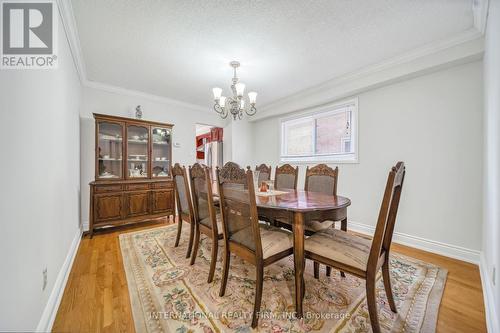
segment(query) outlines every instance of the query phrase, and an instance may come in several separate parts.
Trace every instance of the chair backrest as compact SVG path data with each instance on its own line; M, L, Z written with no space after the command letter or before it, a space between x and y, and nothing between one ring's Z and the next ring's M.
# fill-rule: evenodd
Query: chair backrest
M388 177L383 198L373 239L368 262L368 269L375 273L376 267L381 254L389 254L399 203L405 175L405 167L403 162L398 162L390 171Z
M268 166L264 164L260 164L262 165L256 166L255 171L259 171L258 183L259 187L263 181L271 180L270 179L270 178L272 170L271 166Z
M217 180L219 191L221 209L223 224L223 231L226 242L231 242L241 246L255 254L257 258L262 258L262 249L260 233L252 171L248 167L246 173L238 164L231 162L227 162L221 169L217 169Z
M176 163L172 169L172 174L173 178L178 212L182 219L183 216L194 217L190 191L189 188L188 178L185 166L181 167L179 163Z
M318 192L330 195L337 195L338 168L333 169L325 164L319 164L311 168L307 167L306 172L305 181L305 185L304 190L307 191Z
M277 166L275 170L275 180L274 184L276 189L296 189L297 187L298 171L299 169L297 165L296 169L289 164L285 164L279 167Z
M209 168L196 162L194 165L189 167L189 178L191 183L191 187L193 202L193 206L195 218L195 222L200 224L213 230L214 234L218 233L215 208L213 201L213 196L212 192Z

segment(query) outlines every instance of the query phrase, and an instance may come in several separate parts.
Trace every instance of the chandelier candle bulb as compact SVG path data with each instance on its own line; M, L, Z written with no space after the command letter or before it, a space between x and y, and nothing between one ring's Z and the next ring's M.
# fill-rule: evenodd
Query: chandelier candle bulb
M238 97L242 97L244 93L245 88L245 84L240 82L238 83L236 83L235 86L236 92Z
M216 87L211 90L213 90L214 100L220 100L222 92L222 90L223 89Z
M221 96L219 100L219 105L222 107L226 106L225 105L226 97L222 96Z
M250 92L248 93L249 103L253 105L253 104L257 103L256 102L257 93L255 92Z
M245 104L245 100L242 99L240 102L240 108L243 109L244 109Z

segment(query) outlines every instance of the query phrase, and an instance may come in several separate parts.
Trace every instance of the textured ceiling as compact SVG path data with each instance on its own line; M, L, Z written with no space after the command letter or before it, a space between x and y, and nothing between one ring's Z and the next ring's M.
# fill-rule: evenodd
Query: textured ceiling
M473 27L472 0L269 0L265 1L237 0L176 0L72 0L73 7L89 80L149 93L203 106L210 106L213 86L221 86L227 96L232 73L228 64L233 58L243 63L239 73L247 88L259 92L257 104L265 104L365 66L376 63L434 41L450 37Z

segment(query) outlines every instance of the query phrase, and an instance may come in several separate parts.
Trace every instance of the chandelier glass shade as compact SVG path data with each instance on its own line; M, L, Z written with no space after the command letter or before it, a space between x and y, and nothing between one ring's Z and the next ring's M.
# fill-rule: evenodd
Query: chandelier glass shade
M245 101L244 97L245 85L244 83L240 82L237 76L237 69L240 65L240 63L236 61L232 61L229 65L233 68L234 74L232 81L231 88L232 96L227 97L222 95L222 89L218 87L213 88L214 105L214 109L224 120L230 113L235 121L237 119L242 119L244 111L248 116L252 116L256 114L257 110L255 106L256 102L257 92L248 92L248 105ZM246 103L247 107L245 107Z

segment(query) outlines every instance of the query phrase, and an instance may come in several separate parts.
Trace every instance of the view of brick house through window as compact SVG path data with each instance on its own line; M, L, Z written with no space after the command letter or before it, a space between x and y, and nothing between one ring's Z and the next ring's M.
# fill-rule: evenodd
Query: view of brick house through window
M330 107L314 113L287 119L281 120L281 161L338 161L357 162L356 142L356 125L357 101L353 100L339 105L334 105Z
M350 123L351 113L350 111L346 111L327 116L316 120L316 153L322 154L327 153L341 153L350 152Z

